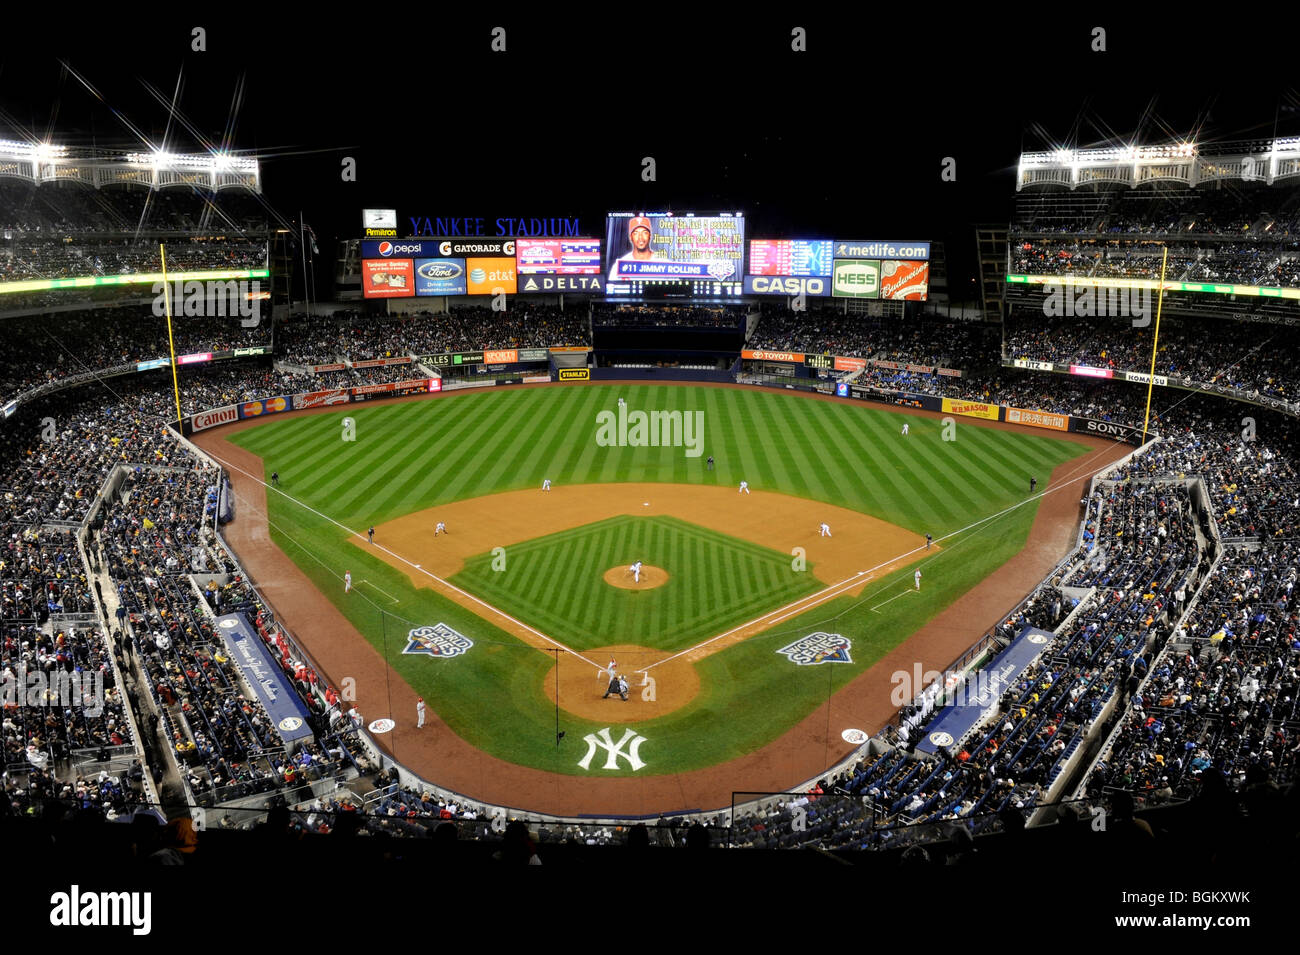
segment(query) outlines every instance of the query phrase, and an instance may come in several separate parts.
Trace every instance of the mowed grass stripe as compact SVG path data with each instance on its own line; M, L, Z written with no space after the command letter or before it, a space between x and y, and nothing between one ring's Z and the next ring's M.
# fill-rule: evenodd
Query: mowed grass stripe
M398 432L399 441L404 433L410 445L409 450L403 450L398 446L383 475L376 476L371 492L375 498L374 506L381 511L403 513L419 509L415 503L427 499L426 488L443 489L448 475L474 463L474 435L489 427L500 411L491 402L479 407L462 406L458 409L466 413L454 416L454 427L427 441L410 441L411 429L418 428L418 422L410 423L407 430ZM448 420L445 414L440 420Z

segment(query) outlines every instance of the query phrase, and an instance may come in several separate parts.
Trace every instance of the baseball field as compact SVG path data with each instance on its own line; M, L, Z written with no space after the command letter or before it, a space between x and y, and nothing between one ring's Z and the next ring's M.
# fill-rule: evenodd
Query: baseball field
M827 701L1022 550L1052 472L1093 471L1096 444L887 409L745 388L620 384L492 390L294 416L226 428L219 437L260 458L257 481L279 472L279 487L241 496L239 521L264 523L273 542L338 612L317 626L285 618L320 661L359 635L387 664L385 680L361 679L356 703L367 720L389 715L397 725L391 744L419 748L420 733L446 733L499 761L556 774L592 778L681 774L753 754L818 711ZM629 685L628 699L606 696L610 660ZM425 731L414 728L414 696L424 697L436 719ZM965 644L974 642L992 621L971 621ZM276 604L276 581L261 574L258 583ZM628 568L638 560L645 570L638 582ZM416 767L436 782L439 766ZM330 671L336 686L352 674Z

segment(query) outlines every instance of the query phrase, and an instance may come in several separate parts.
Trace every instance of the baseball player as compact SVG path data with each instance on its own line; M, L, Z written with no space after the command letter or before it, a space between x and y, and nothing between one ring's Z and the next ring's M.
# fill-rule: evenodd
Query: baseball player
M928 551L931 547L932 540L932 536L929 532L924 536L926 536L926 548Z
M373 540L375 532L374 526L370 526L368 530L369 543L373 544Z
M272 486L279 487L279 476L277 471L273 471L271 477Z
M544 479L542 490L545 491L551 491L551 483L550 479Z
M915 590L919 592L921 580L922 574L919 569L914 572L914 580Z
M906 437L909 433L909 423L905 422L901 430L901 434Z
M422 697L417 699L416 709L417 713L417 728L422 728L425 722L426 706Z
M639 583L639 578L642 566L642 562L638 560L638 561L631 565L629 569L634 575L634 582Z
M707 461L707 470L714 470L714 457L711 455L709 455Z
M739 487L739 492L742 492L746 494L750 494L748 483L749 482L741 480Z
M1033 493L1035 491L1037 480L1036 482L1036 477L1031 477L1029 483L1030 493Z
M345 572L344 578L345 582L345 593L351 592L352 584L352 578L350 572Z
M825 521L820 524L820 536L824 537L828 537L832 536L830 531L829 526Z
M622 397L618 397L618 406L622 407L626 405L625 401Z
M447 533L445 522L440 521L436 523L435 532L435 537L443 533Z
M616 669L617 665L615 660L612 657L607 666L604 670L598 670L598 679L612 681L616 679Z

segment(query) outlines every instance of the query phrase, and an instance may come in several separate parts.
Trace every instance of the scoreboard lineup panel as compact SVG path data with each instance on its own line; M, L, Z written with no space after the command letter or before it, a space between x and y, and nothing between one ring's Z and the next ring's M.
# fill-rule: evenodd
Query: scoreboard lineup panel
M831 276L833 244L831 240L817 240L783 239L777 240L758 239L751 240L748 274L759 276L804 277L810 276L827 277Z

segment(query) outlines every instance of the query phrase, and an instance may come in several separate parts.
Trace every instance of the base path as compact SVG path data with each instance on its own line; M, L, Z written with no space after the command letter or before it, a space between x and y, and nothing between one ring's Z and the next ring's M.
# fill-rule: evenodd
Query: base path
M784 791L818 775L856 749L840 737L846 727L876 732L893 718L891 674L896 670L942 670L998 622L1074 546L1084 497L1092 474L1134 450L1129 446L1073 433L1070 437L1094 450L1055 468L1023 550L799 723L757 751L703 769L671 775L615 778L583 777L513 765L471 746L430 712L423 729L415 729L415 693L269 537L261 458L224 440L226 434L261 422L240 423L195 435L195 442L226 467L236 494L236 518L223 532L248 573L328 681L350 676L357 680L359 709L367 720L390 715L398 725L393 732L375 737L375 743L415 773L444 788L491 804L561 816L595 815L652 816L679 811L720 809L730 805L733 792ZM580 740L566 740L557 748L556 767L571 765L585 749ZM968 426L989 427L1040 435L1045 432L1016 425L962 419ZM832 397L773 390L793 399L843 401ZM936 413L889 407L890 412L938 418ZM594 687L595 669L584 667L588 690ZM631 702L603 700L610 707L634 708ZM387 712L387 681L391 680L392 713ZM640 678L629 674L630 696ZM837 538L841 531L828 519Z

